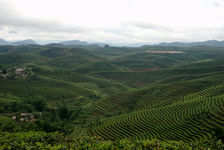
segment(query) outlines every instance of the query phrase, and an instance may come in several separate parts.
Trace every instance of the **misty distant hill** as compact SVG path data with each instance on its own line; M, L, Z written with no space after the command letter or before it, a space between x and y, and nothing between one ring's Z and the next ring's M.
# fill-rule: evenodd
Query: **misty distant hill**
M27 40L18 41L14 42L11 43L14 45L38 45L35 41L31 39L27 39Z
M58 43L59 44L68 46L66 45L89 45L89 43L83 41L75 40L68 40L70 41L66 41Z
M0 45L37 45L39 44L34 41L35 40L29 39L23 40L14 42L10 42L3 39L0 39Z
M64 41L56 44L59 44L67 46L81 45L82 46L92 45L103 46L107 44L103 43L89 43L84 41L76 40L71 40L67 41Z
M180 47L184 47L201 46L211 46L220 47L224 47L224 41L210 40L209 41L197 42L189 42L191 43L183 42L173 42L169 43L163 42L158 45L160 46L169 46ZM101 43L89 43L84 41L76 40L69 40L71 41L66 41L58 43L57 44L65 45L65 46L82 45L84 46L89 45L94 45L103 46L107 44ZM128 44L124 46L132 47L138 47L145 44L140 43L142 44L138 44L132 43L134 44ZM121 45L123 46L125 45Z
M185 47L202 46L207 46L220 47L224 47L224 41L210 40L209 41L195 42L170 42L172 43L165 42L159 43L158 46L168 47L172 46L173 47ZM102 43L89 43L84 41L76 40L67 40L69 41L65 41L56 43L50 43L45 45L50 46L93 46L91 45L102 46L102 47L108 44ZM38 43L31 39L29 39L18 41L13 42L4 40L5 39L0 38L0 45L16 45L14 46L21 45L39 45ZM141 43L142 44L134 43L133 44L121 45L115 45L119 47L121 46L134 47L140 47L140 46L144 47L151 46L149 45L145 45ZM142 46L143 45L145 46Z
M224 47L224 41L210 40L209 41L197 42L192 42L188 43L182 42L176 42L166 43L164 42L159 44L159 46L170 46L181 47L185 47L200 46L213 46L220 47Z
M5 45L9 43L3 39L0 38L0 45Z

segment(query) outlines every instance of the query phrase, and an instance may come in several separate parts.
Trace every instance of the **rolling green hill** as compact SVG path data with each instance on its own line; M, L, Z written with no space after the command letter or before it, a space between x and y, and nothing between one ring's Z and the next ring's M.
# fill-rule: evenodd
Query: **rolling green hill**
M11 140L13 136L17 136L22 139L23 134L32 131L40 136L44 136L52 133L52 138L59 134L64 134L60 142L64 144L63 140L73 137L75 138L84 137L96 138L104 144L111 141L113 147L115 141L123 141L129 143L132 141L144 142L150 140L158 139L162 142L167 141L174 141L178 143L184 141L186 145L195 141L200 143L216 141L224 139L224 64L224 50L219 47L208 47L204 46L188 47L176 47L146 46L138 48L120 47L103 47L91 45L74 46L52 45L40 46L42 45L30 45L26 46L0 46L0 138ZM86 141L88 143L90 139Z

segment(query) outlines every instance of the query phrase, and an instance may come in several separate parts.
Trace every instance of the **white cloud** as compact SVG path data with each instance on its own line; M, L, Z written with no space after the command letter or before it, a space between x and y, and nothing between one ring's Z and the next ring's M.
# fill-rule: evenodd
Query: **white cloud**
M170 1L159 0L77 0L0 0L0 31L1 37L10 40L29 38L40 41L56 41L74 39L96 42L123 43L134 43L139 42L144 43L168 41L197 41L214 39L223 40L224 36L223 30L224 28L224 0L168 0ZM10 31L13 31L18 34L11 34Z

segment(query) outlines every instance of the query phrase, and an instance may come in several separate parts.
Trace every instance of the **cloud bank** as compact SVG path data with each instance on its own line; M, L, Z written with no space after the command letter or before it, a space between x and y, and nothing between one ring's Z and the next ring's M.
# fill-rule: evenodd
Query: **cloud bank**
M122 1L114 0L98 0L94 1L88 0L66 0L62 1L54 0L41 0L37 1L33 0L22 0L18 1L12 0L0 0L0 38L11 40L33 39L43 43L77 39L92 42L100 42L124 44L141 43L153 43L179 41L199 41L215 39L218 40L224 40L224 0L200 0L196 1L190 0L171 0L167 2L160 0L156 1L150 0L126 0Z

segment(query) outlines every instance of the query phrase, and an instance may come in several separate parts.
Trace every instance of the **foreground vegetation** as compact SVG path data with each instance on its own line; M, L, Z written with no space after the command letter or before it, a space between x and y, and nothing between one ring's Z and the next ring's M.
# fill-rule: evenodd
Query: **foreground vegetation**
M90 137L74 138L70 136L66 138L63 134L57 133L34 132L18 133L8 133L0 132L0 146L2 150L15 149L48 149L61 150L74 149L78 150L89 149L96 149L113 150L122 149L127 150L132 149L145 150L149 150L153 149L158 150L166 149L173 150L185 150L194 149L199 150L201 149L206 150L204 149L211 150L209 149L216 150L214 149L220 150L224 148L224 145L221 140L217 141L213 139L208 140L210 141L198 142L186 143L181 141L177 142L178 141L163 141L155 139L153 140L134 140L127 139L111 141L103 141L97 137Z

